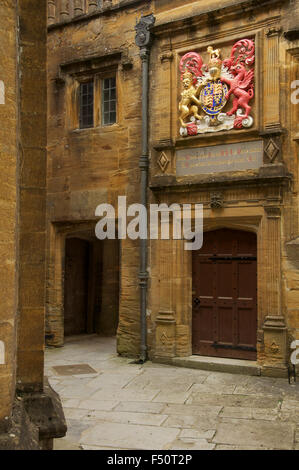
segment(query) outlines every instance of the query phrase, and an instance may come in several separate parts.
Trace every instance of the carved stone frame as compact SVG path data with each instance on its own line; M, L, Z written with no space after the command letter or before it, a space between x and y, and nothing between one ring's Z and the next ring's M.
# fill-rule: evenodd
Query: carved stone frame
M219 214L209 208L204 211L204 232L220 228L229 228L253 232L257 234L258 253L257 258L258 283L257 312L258 321L257 334L257 364L261 366L265 374L284 375L286 371L286 327L281 304L281 294L282 282L280 274L281 253L280 255L281 229L280 207L272 205L266 206L247 207L247 212L244 216L244 208L233 207L224 209ZM159 262L159 266L152 266L153 274L158 269L159 283L153 283L153 290L159 285L159 292L152 292L152 298L157 297L160 302L153 304L154 321L156 326L153 356L157 359L176 357L186 357L192 355L192 252L184 250L184 240L155 241L158 252L155 257Z

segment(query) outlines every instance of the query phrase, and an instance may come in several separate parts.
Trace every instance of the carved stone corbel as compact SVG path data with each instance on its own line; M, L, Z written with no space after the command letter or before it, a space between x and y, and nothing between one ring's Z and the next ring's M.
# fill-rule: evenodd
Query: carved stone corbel
M279 219L281 216L281 209L279 206L273 205L265 205L264 208L265 211L268 219Z
M220 209L222 208L224 204L224 200L223 193L221 192L212 192L210 196L210 205L211 209Z
M282 31L282 27L277 26L273 26L269 28L266 31L266 35L268 38L274 36L280 35L280 34Z
M174 56L172 52L171 51L169 52L165 52L160 55L160 59L161 63L169 61L170 63L173 60Z

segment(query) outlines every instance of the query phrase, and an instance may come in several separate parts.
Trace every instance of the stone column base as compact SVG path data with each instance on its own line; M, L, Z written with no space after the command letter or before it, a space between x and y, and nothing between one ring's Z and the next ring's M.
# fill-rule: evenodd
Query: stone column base
M271 316L267 316L263 327L264 333L264 346L262 370L262 375L277 376L281 376L285 377L287 374L287 366L288 362L287 353L287 330L283 316Z
M41 450L39 439L39 430L37 426L31 422L25 409L23 401L16 399L15 404L14 402L12 416L9 428L6 433L0 433L0 450Z
M16 399L14 407L11 422L8 431L4 434L0 434L0 450L53 450L53 438L60 438L65 436L67 429L66 423L59 395L50 386L47 379L45 379L44 390L40 392L27 393L22 391Z
M175 356L175 325L176 325L175 321L174 312L170 311L159 312L159 313L156 319L156 340L155 357L165 357L167 358Z

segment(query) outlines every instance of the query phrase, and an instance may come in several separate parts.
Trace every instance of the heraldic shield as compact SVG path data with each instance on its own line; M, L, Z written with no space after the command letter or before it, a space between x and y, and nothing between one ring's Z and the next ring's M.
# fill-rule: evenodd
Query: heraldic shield
M228 86L226 84L222 83L220 79L214 81L210 81L205 85L200 94L200 99L202 110L207 114L213 119L218 115L227 102L226 98L225 98L229 90Z

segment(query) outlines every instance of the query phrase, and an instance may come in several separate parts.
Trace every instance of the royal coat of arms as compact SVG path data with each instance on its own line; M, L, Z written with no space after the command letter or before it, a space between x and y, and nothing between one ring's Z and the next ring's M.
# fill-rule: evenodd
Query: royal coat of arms
M221 49L214 49L210 46L207 51L210 57L208 64L204 65L202 57L197 52L190 52L184 55L180 62L181 77L183 89L179 106L181 127L179 132L183 136L187 136L210 132L215 132L223 130L248 128L253 125L253 118L250 114L251 110L250 102L254 96L254 74L255 46L253 40L242 39L233 46L230 59L221 60ZM225 112L225 107L229 105L229 98L233 95L232 109Z

